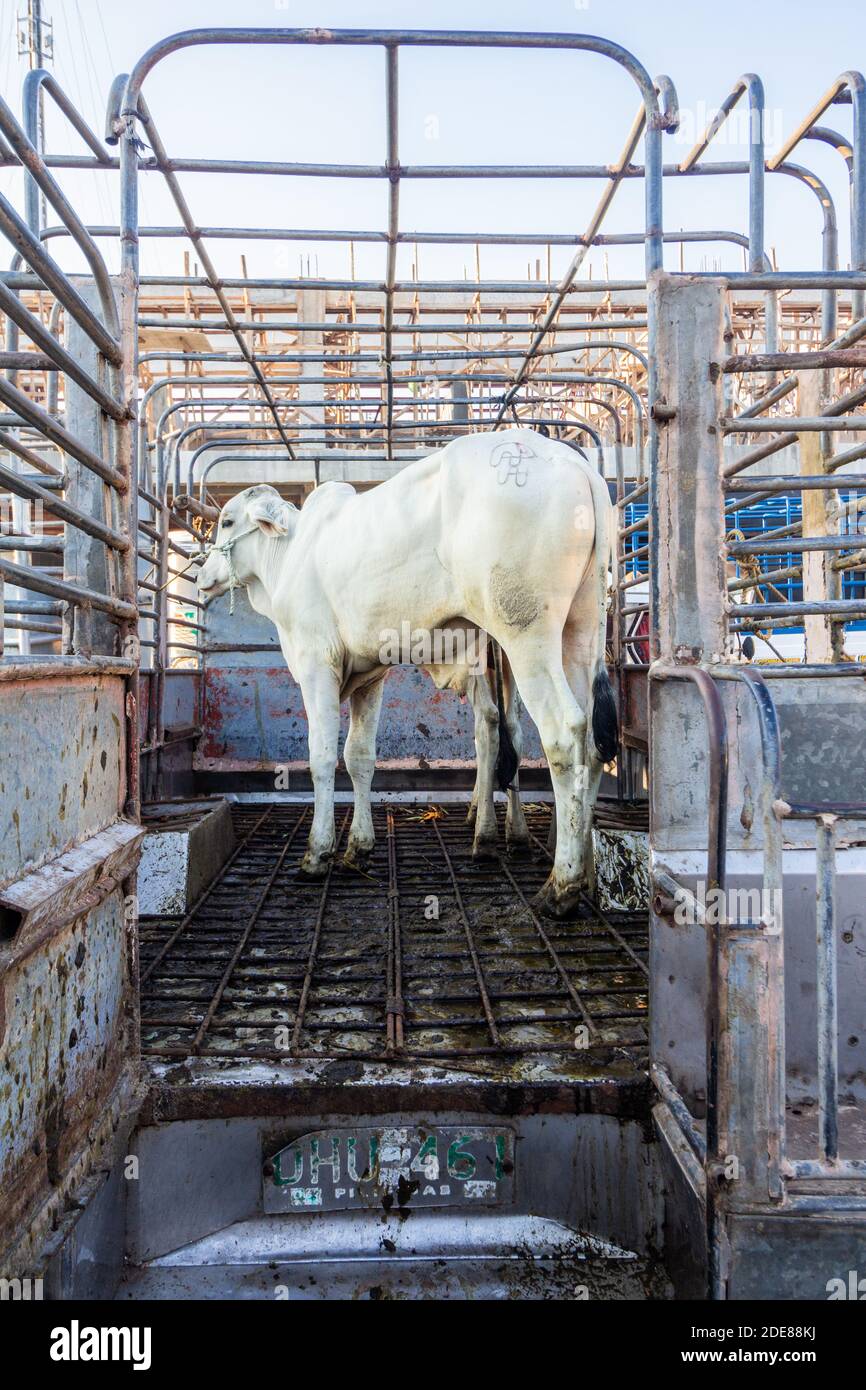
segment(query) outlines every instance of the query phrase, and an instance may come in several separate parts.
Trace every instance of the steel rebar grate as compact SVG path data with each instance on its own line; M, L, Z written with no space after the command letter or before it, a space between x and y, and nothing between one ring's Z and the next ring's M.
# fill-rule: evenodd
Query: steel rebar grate
M585 916L565 924L535 914L531 898L547 876L548 809L528 808L531 847L481 863L471 859L472 834L460 805L434 817L417 805L375 805L376 849L366 874L347 869L336 859L326 879L311 883L296 877L312 813L308 804L234 807L238 849L186 918L141 919L141 1020L143 1052L160 1057L210 1056L280 1060L308 1057L420 1060L625 1049L636 1058L645 1051L647 998L645 913L599 913L587 900ZM347 834L350 813L338 808L338 851Z

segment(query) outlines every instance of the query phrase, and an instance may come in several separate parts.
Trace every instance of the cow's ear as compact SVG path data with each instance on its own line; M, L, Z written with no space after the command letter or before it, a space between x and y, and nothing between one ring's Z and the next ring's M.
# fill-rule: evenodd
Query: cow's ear
M291 528L294 508L275 493L269 492L251 498L248 507L250 520L256 524L268 537L287 535Z

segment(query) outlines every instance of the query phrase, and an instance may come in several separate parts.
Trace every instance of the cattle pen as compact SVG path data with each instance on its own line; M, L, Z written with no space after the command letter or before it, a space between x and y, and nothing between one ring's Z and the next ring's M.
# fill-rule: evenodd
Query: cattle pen
M22 207L0 194L10 267L0 273L0 498L0 1274L44 1280L52 1298L272 1298L275 1281L293 1297L569 1297L817 1299L840 1272L866 1268L866 664L866 468L866 83L858 71L841 74L767 157L761 77L740 75L691 149L680 145L676 74L653 76L618 43L580 34L238 28L190 30L164 39L110 85L104 133L94 132L47 69L27 74L20 119L0 96L0 167L21 171ZM470 712L408 664L388 675L374 786L375 855L363 874L334 861L318 884L296 877L311 813L305 712L272 626L239 591L205 604L194 578L222 504L261 481L300 506L326 480L368 489L462 434L517 423L576 445L607 482L618 519L607 658L620 712L620 752L604 778L594 821L600 884L573 921L548 921L531 902L549 870L550 785L537 734L527 721L520 777L530 844L477 862L464 816L475 769ZM374 165L190 156L166 147L146 99L152 73L207 59L214 45L337 58L347 49L375 53L385 147ZM402 157L401 101L421 48L445 64L516 55L530 77L599 64L633 85L610 164L427 164ZM251 186L337 180L348 209L359 186L384 187L385 226L280 226L250 225L199 225L195 195L217 176ZM454 229L462 185L532 184L536 227ZM749 234L723 227L667 228L663 195L705 177L724 180ZM815 230L809 266L776 269L764 241L766 207L792 183ZM602 191L584 231L544 231L548 190L586 181ZM61 186L66 171L93 171L111 191L116 222L85 225ZM407 229L400 202L415 185L442 188L441 227ZM223 273L231 243L268 243L277 271L267 278ZM716 161L707 155L739 108L750 112L749 159ZM847 208L806 163L817 141L846 164ZM684 270L686 247L736 248L742 269ZM57 106L76 154L46 149L41 108ZM609 215L631 184L642 186L643 216L613 232ZM456 249L473 263L465 277L430 277L424 259ZM340 245L349 273L319 277L311 247ZM149 247L183 248L183 274L150 268ZM143 195L156 182L174 220L149 223ZM587 276L587 256L598 248L630 274ZM338 848L352 799L341 767L336 791ZM841 219L850 221L850 266L838 265Z

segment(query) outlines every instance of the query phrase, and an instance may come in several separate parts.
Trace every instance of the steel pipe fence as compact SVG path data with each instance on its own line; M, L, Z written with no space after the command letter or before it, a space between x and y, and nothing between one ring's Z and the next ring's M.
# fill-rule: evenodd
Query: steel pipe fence
M495 234L416 234L400 231L398 217L398 187L401 178L492 177L522 177L528 169L517 165L413 168L398 164L398 52L403 43L439 43L439 39L402 35L383 36L359 31L331 37L334 42L382 44L386 55L386 110L388 114L388 153L383 165L362 167L345 165L281 164L270 161L205 161L171 160L171 171L268 172L285 175L319 174L337 177L386 178L392 187L388 229L384 232L362 232L358 240L378 240L388 246L388 264L384 281L317 281L313 279L274 279L248 282L222 278L217 288L217 300L227 288L300 288L353 288L360 292L378 292L385 298L384 320L379 324L355 321L352 325L353 335L377 334L384 344L385 396L384 422L359 420L345 421L343 432L373 436L369 442L376 448L384 443L386 457L393 457L394 432L413 427L412 422L395 419L395 395L393 338L403 330L416 337L427 332L468 332L467 324L425 324L401 325L395 321L395 296L410 289L417 293L436 288L445 291L461 287L455 282L400 282L395 273L395 250L399 243L429 240L444 243L473 240L478 246L487 238L507 242L510 236ZM676 167L661 165L664 176L745 172L749 180L749 238L741 238L749 252L749 274L739 278L742 289L758 286L769 289L766 319L766 345L769 350L777 349L778 331L776 288L784 284L773 280L763 247L763 213L766 172L784 172L802 180L816 193L824 214L824 271L831 277L835 269L834 206L823 184L807 170L777 161L765 170L763 155L763 87L757 77L749 74L739 81L701 141ZM578 249L562 284L556 285L556 295L540 327L531 338L496 411L495 424L501 424L534 355L545 350L541 347L568 295L590 287L578 285L574 278L590 245L615 245L646 238L640 234L605 236L598 230L618 184L622 177L645 177L648 184L648 204L654 208L660 204L660 184L656 135L652 136L652 155L641 169L632 158L648 108L644 83L645 111L639 112L628 138L626 153L616 166L603 170L582 165L561 165L557 167L531 167L531 173L540 177L584 178L605 176L609 185L586 234L575 238L558 238L561 244L573 243ZM701 159L739 98L747 92L752 115L752 138L748 164L701 165ZM144 59L139 75L133 75L132 90L138 90L147 70L175 49L205 43L310 43L310 34L302 31L285 31L271 37L260 31L198 31L166 41ZM242 327L256 332L260 320L241 320L231 309L223 321L171 319L175 328L204 324L211 332L220 330L235 333ZM835 288L849 288L849 277L830 279L810 276L808 284L828 286L824 300L824 337L834 324ZM664 110L655 112L660 129L677 129L676 95L670 82L660 78L659 87L664 89ZM126 120L126 133L131 129L132 101L128 91L120 97L122 83L120 78L115 85L114 133L118 136ZM267 323L272 332L292 330L296 334L320 334L327 331L328 323L271 320ZM536 287L529 282L479 282L477 292L532 292ZM321 442L312 438L317 424L296 420L293 433L304 453ZM147 235L182 235L189 231L190 216L185 204L178 204L183 224L181 228L147 228ZM648 257L660 264L660 243L674 236L661 234L653 223L648 242ZM185 285L214 285L210 272L202 277L171 277L160 284ZM441 43L486 44L488 36L442 35ZM139 161L139 170L165 170L165 151L161 144L152 161ZM258 228L256 236L277 239L291 235L291 229ZM540 41L530 36L526 46L560 46L559 35ZM210 234L231 238L240 235L240 228L209 228ZM354 240L353 231L327 231L328 239ZM516 36L493 36L494 46L509 46L516 41ZM496 324L473 324L471 332L498 332ZM642 610L633 604L623 614L635 628L634 619ZM596 282L596 288L625 288L630 282ZM274 431L283 434L272 399L268 401L274 421ZM174 438L175 461L187 436L181 434ZM618 576L617 589L634 584L634 577ZM647 550L632 547L631 559L643 560ZM451 437L459 432L452 421L435 421L446 426ZM161 321L146 317L142 319L146 328L157 328ZM176 180L171 188L176 204L182 195ZM402 442L424 444L424 433ZM733 238L733 234L706 234L702 238ZM303 238L313 238L315 232L297 228ZM473 425L488 423L483 416L474 416ZM150 130L153 121L148 113L142 119ZM513 241L516 246L531 239L526 235ZM584 46L580 37L565 46ZM438 407L447 402L434 398L430 406ZM188 496L193 494L193 478L188 481ZM324 407L328 399L308 403ZM110 236L111 229L104 228L99 230ZM435 424L426 420L424 430ZM232 428L221 420L221 428ZM175 476L175 492L180 479ZM199 239L192 242L199 250ZM301 354L308 361L312 354Z
M38 293L30 308L8 283L0 284L0 308L6 319L6 351L3 355L0 400L7 409L0 444L10 462L0 465L3 520L0 554L0 655L25 677L30 663L52 655L80 670L103 670L107 659L127 674L126 809L136 816L138 801L137 705L138 685L137 485L117 294L101 253L50 172L40 147L36 105L39 90L44 90L95 152L100 144L52 77L42 71L29 74L24 93L25 123L23 128L0 96L0 128L6 160L24 173L25 214L22 218L6 197L0 199L0 229L13 249L13 272L23 264ZM40 203L44 199L86 259L94 293L72 280L51 256L40 237ZM58 412L58 385L62 376L66 384L63 416ZM19 351L22 334L36 351ZM24 512L38 507L39 525ZM40 403L34 386L48 383ZM66 324L68 344L61 341L62 317Z
M387 157L381 172L390 185L388 230L381 238L387 246L386 273L382 282L333 281L324 286L311 278L296 279L284 278L250 282L218 277L204 244L205 233L199 230L176 177L190 162L170 158L149 112L140 97L143 78L152 65L177 48L209 42L269 43L307 42L313 35L296 31L200 31L163 44L141 62L126 85L118 78L110 103L108 140L121 143L121 163L125 169L124 211L131 212L135 199L134 183L137 171L158 171L164 179L180 215L181 227L173 230L190 238L205 275L169 278L151 286L139 273L135 279L141 290L210 287L223 314L217 319L197 313L193 326L210 334L231 333L239 352L212 355L212 361L241 360L247 365L270 415L270 427L264 430L262 419L254 419L255 433L265 440L251 439L250 444L281 442L291 459L299 449L302 454L333 444L335 438L359 436L359 442L390 459L405 457L406 449L430 447L441 427L452 415L449 399L434 395L422 403L423 420L402 418L407 406L399 401L396 393L416 386L398 364L423 360L436 371L439 361L460 359L462 352L438 347L443 335L455 334L472 343L479 335L502 338L502 323L486 322L481 312L459 317L452 323L440 314L435 322L419 322L410 333L414 350L401 353L398 342L408 334L401 320L399 296L464 290L459 282L400 281L396 272L396 248L403 241L450 243L448 235L402 232L399 226L399 184L405 173L410 178L422 172L400 165L398 154L399 119L398 72L400 48L423 41L417 34L334 34L334 42L363 42L382 46L386 56ZM266 320L239 314L228 297L234 289L246 293L269 289L311 291L322 288L332 292L345 291L355 296L371 293L381 295L383 307L377 322L367 322L362 314L353 314L339 355L360 364L365 355L357 351L347 353L345 347L371 335L379 343L379 351L366 356L380 368L381 380L374 384L382 396L381 402L373 398L374 383L361 381L354 371L339 388L345 393L371 391L370 402L349 401L345 407L353 416L342 420L339 429L323 431L316 421L299 419L300 410L322 411L324 421L330 403L326 397L310 397L308 379L296 386L300 400L288 427L290 401L274 395L265 367L265 361L295 361L304 369L317 359L333 364L333 355L314 351L315 341L333 327L332 320L299 322L268 315ZM651 172L646 179L650 232L647 242L647 270L661 262L660 189L660 130L674 122L675 94L667 79L659 81L665 108L660 113L654 84L630 54L601 40L567 37L550 41L544 36L461 35L456 38L461 46L560 47L589 50L620 62L635 79L643 101L621 162L620 174L610 177L607 170L595 170L609 185L586 236L558 240L578 248L566 281L570 286L590 244L604 244L599 229L607 207L630 163L631 155L646 126L647 163ZM251 431L229 419L212 419L216 411L230 415L251 410L245 400L217 402L188 410L170 397L155 425L153 488L156 496L169 502L165 526L179 524L189 531L188 515L203 521L212 519L215 511L207 502L203 489L197 504L194 497L194 469L199 450L192 453L186 495L180 491L180 459L183 446L203 434L207 440L212 430L246 436ZM484 405L475 397L468 402L466 429L501 420L505 407L518 409L522 422L547 424L547 416L534 413L537 405L553 413L576 438L585 433L600 449L600 436L592 423L574 412L575 399L563 403L557 396L569 390L569 381L542 383L551 395L536 401L530 396L515 406L514 382L503 372L501 401L492 393ZM198 171L293 173L333 173L335 169L304 165L287 166L259 161L193 161ZM520 376L526 375L532 358L547 359L551 352L573 351L571 344L541 345L553 318L540 333L530 317L522 313L517 332L525 342ZM599 353L609 352L610 333L619 329L644 330L647 322L635 313L623 318L606 315L603 324L581 314L582 333L599 334ZM279 333L286 331L312 340L309 351L291 354L276 352L261 355L249 346L249 335L264 331L272 344ZM494 289L497 295L508 294L536 299L547 294L549 287L538 280L521 282L514 280L478 287L479 297ZM130 216L120 221L125 263L137 266L137 218ZM171 640L163 612L161 643L158 637L156 646L170 662L172 652L190 653L190 644ZM595 293L641 289L642 281L622 281L594 286ZM640 399L628 382L623 383L635 413L636 443L640 449ZM154 157L141 160L136 143L136 121L143 131ZM144 312L138 320L143 331L167 326L165 319L154 320ZM437 348L418 353L418 336L436 336ZM166 439L169 422L175 413L189 421ZM345 167L339 170L349 178L371 176L371 169ZM635 343L626 343L625 347L633 359L645 366L646 358ZM518 166L492 171L494 177L520 177ZM422 176L447 177L448 170L423 171ZM171 327L181 327L184 320L172 314ZM597 407L600 414L610 412L607 400ZM473 382L470 393L484 390L480 382ZM555 176L570 176L571 171L558 169ZM49 229L46 240L63 231ZM495 379L492 375L485 387L493 389ZM141 229L143 235L156 234L154 229ZM171 579L163 566L163 584ZM495 355L505 356L503 349L493 348ZM314 463L315 475L319 479L319 462ZM448 432L453 435L461 431L459 425ZM234 236L234 229L226 229L227 238ZM145 458L148 442L142 434ZM618 421L613 433L621 434ZM364 418L375 413L381 418ZM408 413L417 418L417 409Z
M724 1298L728 1272L724 1231L727 1214L744 1206L808 1210L817 1193L842 1182L843 1202L862 1203L866 1164L839 1149L840 1046L837 865L844 846L836 825L864 821L866 803L821 798L813 804L785 795L780 724L771 690L774 679L800 680L804 699L817 680L862 681L864 667L846 646L866 612L863 584L866 548L859 532L866 475L841 470L862 455L862 447L834 453L834 437L863 430L866 354L855 346L866 330L861 318L821 348L797 353L727 352L724 301L740 277L725 275L678 285L676 276L666 276L654 289L662 322L663 393L652 411L664 436L659 469L648 479L647 507L666 520L643 547L639 522L622 530L623 553L644 551L651 578L650 680L653 686L651 751L683 725L670 693L676 683L697 686L704 713L707 790L706 891L718 890L719 902L712 915L664 863L665 845L677 847L676 809L663 778L651 812L656 952L667 952L659 969L677 976L686 961L663 926L685 904L706 939L705 1068L705 1127L671 1074L671 1062L656 1049L651 1070L661 1102L699 1164L705 1181L709 1297ZM786 1132L785 939L783 827L795 821L814 824L817 1053L818 1154L808 1158L791 1156ZM760 825L760 870L760 913L747 923L728 915L729 763L749 799L745 845L753 819ZM759 762L743 730L732 743L722 689L733 681L747 689L759 732ZM727 383L774 372L787 374L737 416L729 412ZM762 643L761 668L730 663L745 638ZM778 652L778 636L794 628L803 632L800 653ZM765 460L794 445L778 472L765 472ZM732 1154L740 1164L734 1185L725 1167ZM742 527L750 509L760 519L747 535ZM705 361L705 370L690 371L689 356ZM727 439L747 441L733 458ZM625 604L627 615L645 611L645 604ZM797 276L777 275L776 284L795 283Z
M0 608L22 659L45 638L74 660L98 665L101 618L115 630L128 682L128 811L137 813L140 750L149 796L160 793L164 751L176 739L165 722L167 676L173 665L200 665L207 656L207 610L184 590L218 510L220 464L284 463L284 477L305 490L345 462L401 465L468 431L521 421L591 442L609 475L618 521L610 643L624 719L619 790L633 797L652 741L636 691L696 686L708 724L708 880L725 888L729 736L721 690L734 681L746 691L760 732L763 885L783 888L782 823L815 824L819 1134L817 1156L793 1160L786 1151L783 930L738 931L707 919L706 1128L702 1129L658 1056L651 1076L706 1177L710 1296L723 1293L724 1156L734 1143L754 1161L758 1205L835 1180L861 1184L866 1164L839 1156L836 823L866 819L866 805L783 801L779 727L769 682L853 678L846 638L866 616L866 472L852 472L866 445L845 440L866 430L866 160L864 78L844 73L769 161L764 150L765 94L758 76L741 76L694 147L676 164L662 161L662 137L677 130L676 91L619 46L591 36L208 28L164 39L112 85L105 147L47 72L29 74L23 128L0 98L0 164L25 171L25 216L0 196L0 227L15 257L0 281L6 336L0 376L0 490L52 517L53 533L0 535ZM385 153L370 165L180 158L170 153L141 94L147 77L169 55L216 44L377 47L384 54ZM611 165L408 165L401 162L399 85L402 50L420 47L581 51L619 64L637 85L639 109ZM153 1053L234 1055L250 1048L242 1011L252 945L263 942L277 975L295 990L292 1054L318 1055L331 1044L315 1015L334 985L324 965L342 944L329 911L344 889L339 875L317 890L289 957L277 959L270 922L302 816L293 812L277 858L254 839L212 886L222 906L200 902L180 925L147 924L144 1006ZM710 658L663 649L671 599L660 591L660 441L681 408L662 388L655 298L665 243L739 246L745 269L723 274L729 329L707 370L718 459L716 525L729 569L717 597L720 643ZM183 173L380 180L388 186L387 226L379 230L199 226L180 182ZM405 230L399 194L406 180L599 180L604 190L582 233ZM399 900L412 881L418 831L399 828L389 811L380 841L389 893L379 970L357 1012L356 1055L425 1056L430 1046L412 990L413 943L402 930ZM637 932L600 919L593 931L629 979L618 1000L605 974L577 987L564 941L533 920L533 946L550 970L547 1047L556 1048L577 1018L642 1040L644 962ZM452 868L456 844L435 824L426 832L457 906L448 950L462 971L449 1028L472 1030L470 1051L522 1049L522 1017L491 981L492 957ZM372 277L220 276L206 243L244 240L382 245L385 273ZM723 230L663 231L663 182L707 176L747 180L749 236ZM812 270L772 270L764 245L765 208L780 174L818 197L821 245ZM121 184L118 226L85 226L57 184L53 170L102 170ZM830 144L847 162L852 267L839 269L838 213L825 182L791 157L805 139ZM52 156L39 149L38 93L52 98L91 152ZM646 278L578 279L591 250L644 244ZM547 269L499 280L481 276L479 247L547 248ZM476 246L476 280L432 279L418 272L418 247ZM141 245L160 239L189 242L203 274L142 274ZM741 99L750 109L749 160L703 161ZM645 183L645 229L615 233L602 230L624 182ZM746 638L762 640L772 656L790 630L803 631L801 661L745 667L731 660ZM153 173L168 189L179 222L143 227L138 208L139 177ZM86 259L94 294L69 277L50 252L70 238ZM104 558L104 584L87 584L71 563L84 544ZM852 106L852 140L817 123L834 104ZM656 913L662 915L682 885L655 865ZM731 1042L730 1020L752 1010L765 1033ZM223 917L237 891L256 890L240 929ZM190 948L192 924L210 934L218 956L208 964ZM110 279L98 242L118 240L121 276ZM738 1077L759 1077L759 1111L748 1112ZM96 426L83 432L68 406L75 388ZM207 334L207 349L178 350L169 334ZM139 751L139 665L150 688ZM573 251L564 275L551 274L551 247ZM416 248L413 276L398 275L398 248ZM766 462L795 449L799 467L778 473ZM512 898L537 885L517 873L508 878ZM58 221L41 225L42 199Z

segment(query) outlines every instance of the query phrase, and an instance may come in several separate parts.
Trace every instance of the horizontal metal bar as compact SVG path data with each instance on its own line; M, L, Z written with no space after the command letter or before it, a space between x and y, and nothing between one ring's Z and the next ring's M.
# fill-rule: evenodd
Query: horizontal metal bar
M839 474L830 476L818 475L776 475L758 476L750 474L723 480L724 491L732 493L748 493L755 489L763 495L811 490L866 489L866 474Z
M852 1159L838 1159L831 1161L818 1159L814 1160L790 1159L783 1164L783 1171L787 1177L795 1179L809 1179L821 1181L856 1181L866 1179L866 1160Z
M63 612L63 604L56 602L29 600L6 600L4 607L7 613L41 616L60 616Z
M795 618L800 616L825 615L853 618L866 616L866 599L860 600L844 600L755 604L733 604L728 606L729 616L744 618L749 617L771 619L775 617Z
M237 319L235 326L245 331L300 333L336 333L346 336L361 334L385 335L384 324L356 321L349 322L325 321L316 323L291 319L270 320ZM531 322L519 323L510 320L506 323L500 322L393 323L393 331L403 334L448 334L459 336L489 333L514 335L518 333L534 334L538 327ZM224 321L200 318L168 318L143 316L139 320L139 328L170 330L186 329L209 333L231 333L233 328ZM573 321L566 326L561 325L557 331L601 331L646 326L646 320L596 318L588 321ZM409 308L403 310L397 305L394 312L412 312ZM514 348L509 355L519 355L519 348ZM287 360L278 356L275 360Z
M62 626L55 624L33 620L11 619L6 618L2 625L5 629L29 631L60 637L62 633Z
M853 290L866 288L866 272L853 270L852 271L752 272L723 272L722 276L730 289L780 290L789 289L820 289ZM699 278L709 278L718 277L718 272L690 272Z
M0 230L41 279L46 288L50 290L112 365L118 368L122 363L121 347L111 333L89 307L62 270L5 197L0 193Z
M18 326L37 347L41 348L45 355L53 361L57 369L64 372L112 418L119 422L129 417L126 408L85 371L75 357L70 353L54 338L46 325L22 303L20 299L4 284L0 282L0 310Z
M0 370L25 371L55 371L60 370L55 362L46 355L33 352L17 351L0 351Z
M388 244L392 239L398 244L465 245L515 245L542 248L548 246L604 246L643 245L646 233L599 234L588 241L584 234L465 231L398 231L393 238L387 230L353 229L233 227L224 226L200 226L197 231L204 239L305 241ZM716 230L663 233L664 243L695 243L727 240L748 248L748 236L720 229ZM138 238L182 239L189 235L184 227L175 225L147 225L138 228ZM121 230L117 225L87 225L86 230L91 237L118 238ZM65 226L54 225L41 231L42 240L71 235Z
M0 446L30 464L36 469L38 474L44 475L42 485L46 487L52 486L65 486L65 476L63 472L45 459L40 454L21 443L17 437L9 434L4 430L0 430Z
M866 347L845 349L829 349L810 352L770 353L748 354L728 357L721 365L723 373L743 373L803 370L821 370L829 368L866 367Z
M520 355L521 348L484 348L480 346L474 349L420 349L393 354L393 361L417 362L466 361L505 359ZM210 362L228 364L245 362L242 354L223 351L186 353L167 349L163 351L156 350L140 355L139 364L154 362ZM630 318L592 320L565 328L559 327L557 333L580 330L584 332L645 330L648 325L646 316ZM335 363L335 353L313 352L261 352L256 354L257 362L288 364ZM538 356L556 355L595 348L595 343L577 340L539 349ZM339 363L380 363L380 355L374 351L339 354ZM644 362L643 355L629 344L621 344L626 348ZM461 323L459 332L465 334L472 331L472 324ZM351 324L334 324L335 329L351 332ZM531 331L531 325L518 325L518 332ZM511 333L511 324L502 324L503 333ZM598 343L598 350L607 350L612 344ZM165 320L159 319L159 324L165 327Z
M41 503L51 513L60 520L97 539L118 552L126 552L129 548L129 541L119 532L32 482L27 481L20 475L0 464L0 486L25 499ZM59 545L63 545L63 537L58 537Z
M545 297L559 288L557 282L528 279L508 280L480 279L468 282L464 279L442 280L410 280L395 281L392 288L395 293L465 293L475 299L485 294L530 295ZM389 288L384 280L369 280L298 276L294 277L220 277L222 288L247 290L272 289L305 291L312 290L377 294L386 294ZM584 293L639 292L645 290L645 280L600 280L573 281L566 293ZM154 288L206 288L210 283L206 277L167 275L142 277L141 286ZM370 312L362 308L360 312Z
M805 417L793 416L773 418L755 418L747 421L726 417L720 419L720 427L726 434L782 431L791 433L826 431L866 431L866 415L856 416L829 416Z
M0 550L11 551L46 552L62 552L64 547L64 539L62 534L55 537L22 535L0 533Z
M781 678L799 679L804 677L813 678L858 678L866 681L866 665L855 662L838 664L816 665L804 663L791 662L782 664L769 664L761 663L760 668L761 673L766 679Z
M866 537L854 534L804 538L798 535L776 540L762 540L758 538L741 541L726 542L726 548L728 555L735 556L761 554L794 554L805 552L847 550L855 549L863 545Z
M647 481L641 483L631 491L627 493L620 499L618 499L617 505L623 508L630 504L639 500L647 494L649 490L649 482Z
M115 618L136 621L138 614L135 606L122 600L108 596L74 583L49 577L38 567L23 567L0 557L0 574L8 582L28 590L45 593L52 597L83 606L90 606Z
M126 490L126 480L119 471L107 463L74 437L67 429L5 378L0 377L0 401L10 406L24 419L47 439L72 456L107 483L122 491Z
M782 813L786 819L807 820L813 820L825 815L831 815L841 819L866 819L866 803L827 802L829 803L786 803Z

